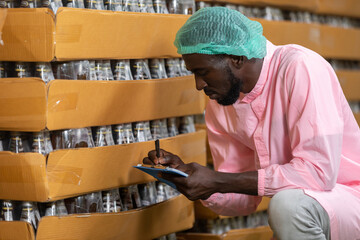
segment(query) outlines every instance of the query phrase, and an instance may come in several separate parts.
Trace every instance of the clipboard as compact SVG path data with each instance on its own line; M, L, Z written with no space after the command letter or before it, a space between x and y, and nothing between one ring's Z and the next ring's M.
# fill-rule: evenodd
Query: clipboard
M162 178L158 177L158 173L162 172L177 175L175 176L188 177L188 174L176 169L168 167L167 168L163 168L147 167L140 165L136 166L132 166L152 176L158 180L170 186L175 189L177 189L176 188L175 184L169 181Z

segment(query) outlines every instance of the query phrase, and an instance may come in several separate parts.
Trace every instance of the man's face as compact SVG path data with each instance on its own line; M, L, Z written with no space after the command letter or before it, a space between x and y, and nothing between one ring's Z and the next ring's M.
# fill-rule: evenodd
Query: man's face
M229 58L224 56L216 56L201 54L187 54L182 56L186 64L187 69L193 72L195 76L196 86L197 90L204 90L205 94L211 99L216 100L220 104L225 106L234 104L237 100L239 98L240 92L242 89L243 81L239 78L234 75L230 67Z

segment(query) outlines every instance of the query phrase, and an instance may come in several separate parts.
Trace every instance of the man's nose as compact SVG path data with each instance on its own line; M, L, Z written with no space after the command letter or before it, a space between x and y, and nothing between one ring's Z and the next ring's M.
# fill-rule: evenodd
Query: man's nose
M202 78L195 75L196 89L199 91L203 90L206 86L207 88L207 84L206 83Z

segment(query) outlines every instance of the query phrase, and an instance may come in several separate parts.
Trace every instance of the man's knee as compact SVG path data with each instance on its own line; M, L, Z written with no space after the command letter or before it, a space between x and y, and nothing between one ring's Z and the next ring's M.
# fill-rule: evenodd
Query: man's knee
M284 224L287 222L296 215L297 208L300 207L299 204L299 199L302 194L304 194L302 189L290 189L288 190L284 190L274 195L271 200L270 203L268 210L269 216L269 222L271 221L274 225L275 223L279 224Z

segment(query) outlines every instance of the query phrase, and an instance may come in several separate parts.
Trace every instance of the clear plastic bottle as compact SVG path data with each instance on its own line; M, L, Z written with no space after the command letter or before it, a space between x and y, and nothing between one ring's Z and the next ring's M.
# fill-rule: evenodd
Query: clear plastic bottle
M26 62L16 62L14 67L15 71L15 77L20 78L32 77L33 75L30 63Z
M130 66L130 61L128 60L116 60L114 66L114 79L117 80L133 80L133 78Z
M103 69L103 62L102 60L98 60L96 61L95 62L95 69L97 80L105 80L105 75Z
M36 203L32 202L22 202L22 207L20 221L24 221L30 223L36 231L39 222L40 220L40 214L36 205Z
M178 128L176 123L176 119L174 116L173 118L169 118L167 122L168 127L168 131L169 137L171 137L175 136L179 134Z
M153 139L150 127L150 123L149 121L145 121L144 124L144 128L146 136L146 141L150 141L153 140Z
M168 78L177 77L181 76L181 72L179 59L175 58L170 58L165 60L165 65Z
M167 119L162 119L161 118L160 123L161 137L164 138L170 137L169 136L167 124Z
M154 9L155 13L165 14L169 14L168 7L167 9L166 1L164 0L155 0L153 1Z
M84 0L65 0L66 4L66 7L77 8L85 8L85 5Z
M0 78L6 78L8 77L7 68L6 64L4 62L0 62ZM5 2L6 5L6 1L2 1ZM1 5L1 0L0 3Z
M181 118L180 130L179 130L181 134L190 133L197 131L195 130L194 119L192 115L190 116L185 116Z
M89 72L89 76L88 80L97 80L97 76L96 72L95 61L89 61L89 67L90 65Z
M86 194L85 198L86 200L86 209L88 213L100 213L104 212L103 205L102 196L101 192L94 192L92 193Z
M55 79L63 79L72 80L76 80L75 68L74 67L74 62L55 62L53 65L53 72Z
M85 5L86 8L91 9L101 10L105 10L104 3L102 0L86 0Z
M148 141L147 136L145 130L145 123L143 122L137 122L135 123L134 124L134 136L136 140L136 142L143 142Z
M13 202L10 200L3 200L1 206L1 211L0 220L3 221L14 221L14 209Z
M21 0L20 3L20 7L23 8L40 8L41 6L41 1L39 0Z
M90 127L86 128L72 129L72 135L71 148L91 148L95 146L92 136L91 131Z
M135 142L134 134L133 133L131 123L124 123L126 124L122 124L114 125L113 127L115 144L119 145L122 144L127 144Z
M40 78L46 83L51 82L49 81L54 80L54 75L52 71L52 69L50 63L41 62L37 62L35 65L35 77L39 77Z
M130 191L129 187L122 187L124 188L120 188L119 191L122 203L123 203L124 211L131 210L135 208L132 198L131 193L131 189Z
M42 0L42 7L45 7L51 9L55 15L57 12L58 8L63 7L63 4L61 0Z
M123 9L122 0L105 0L104 2L105 8L106 10L115 11L123 11Z
M159 120L154 120L150 122L152 136L154 140L163 138L162 137L161 130L161 121Z
M150 59L149 63L150 65L151 78L154 79L162 79L167 78L166 70L165 67L165 63L164 59Z
M130 12L138 12L140 11L139 8L138 0L123 0L123 11Z
M18 153L27 152L27 150L25 144L26 144L23 140L22 134L19 132L12 132L10 133L11 137L10 138L9 149L11 152Z
M79 80L89 80L90 78L90 62L87 60L82 60L78 61L73 61L75 74L76 78L74 79Z
M46 147L45 136L43 131L39 131L41 132L35 132L33 133L32 146L32 152L36 152L42 154L42 155L46 155Z
M140 59L130 60L132 73L134 80L144 80L151 79L151 76L147 61L148 60Z
M72 133L72 129L68 129L66 130L61 130L55 131L52 133L55 140L54 141L54 147L56 150L61 149L70 149L72 146L72 137L73 139Z
M103 65L102 67L104 76L104 80L109 80L107 81L114 80L114 77L112 72L110 60L103 60Z
M114 142L111 129L111 126L100 126L96 128L96 132L95 145L97 147L109 146L114 145Z
M104 211L104 212L109 213L116 212L120 212L124 210L124 208L122 204L120 196L119 189L111 189L113 190L103 191L102 194L104 207L103 205Z

